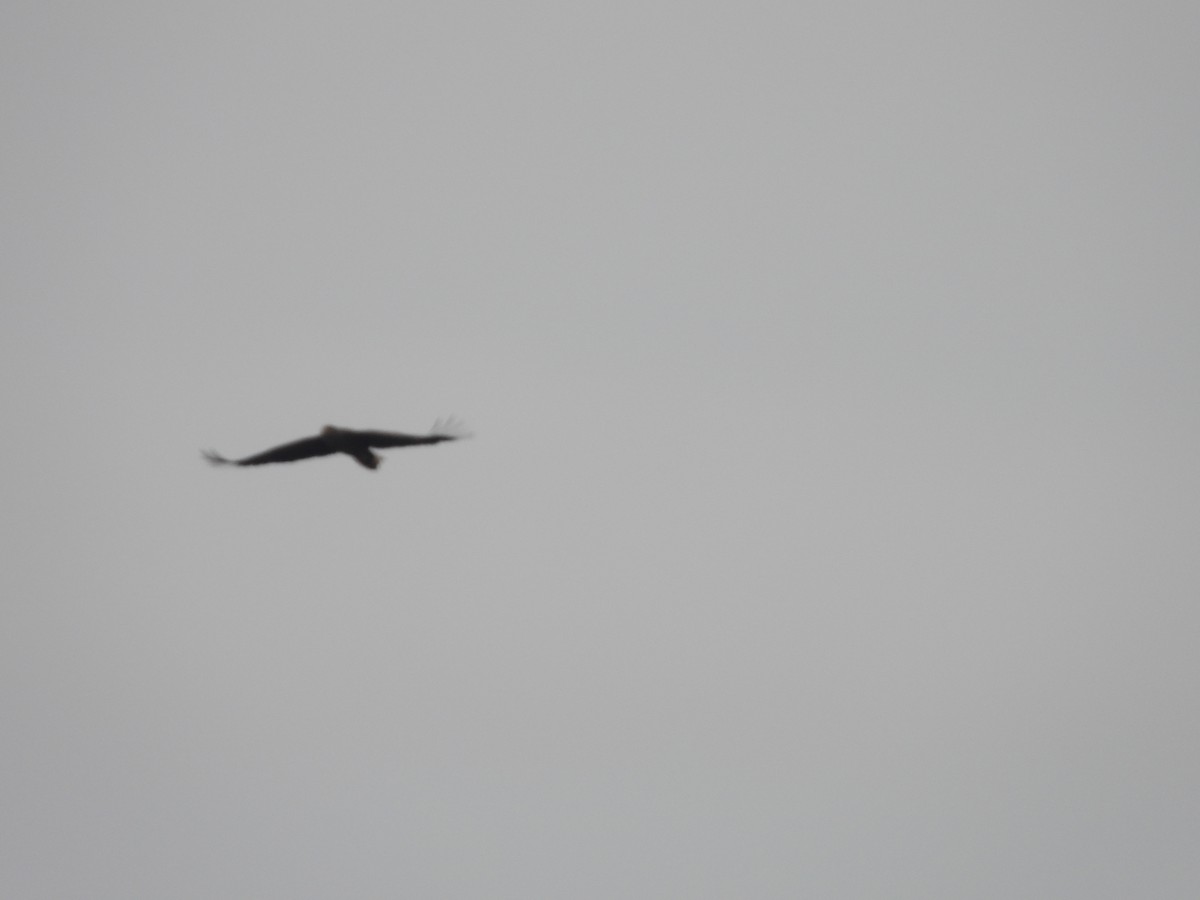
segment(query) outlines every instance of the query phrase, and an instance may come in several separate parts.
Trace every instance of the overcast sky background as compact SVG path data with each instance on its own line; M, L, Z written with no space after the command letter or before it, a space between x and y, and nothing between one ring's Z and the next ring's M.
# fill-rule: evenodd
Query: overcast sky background
M1193 898L1200 883L1200 475L1200 179L1200 7L1171 2L737 2L76 3L10 0L0 13L2 167L0 701L0 894L15 898ZM341 457L255 470L211 470L200 447L240 457L332 424L416 431L453 412L471 424L474 441L392 452L374 474Z

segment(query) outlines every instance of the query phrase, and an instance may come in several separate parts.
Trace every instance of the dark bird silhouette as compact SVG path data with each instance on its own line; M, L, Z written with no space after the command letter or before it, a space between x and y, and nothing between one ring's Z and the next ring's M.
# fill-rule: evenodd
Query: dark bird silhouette
M234 460L228 459L211 450L203 451L203 456L214 465L252 466L280 462L290 462L344 452L366 468L375 470L383 460L371 449L433 444L469 437L456 419L437 420L428 435L417 435L380 431L346 429L333 426L325 426L319 434L281 445L245 458Z

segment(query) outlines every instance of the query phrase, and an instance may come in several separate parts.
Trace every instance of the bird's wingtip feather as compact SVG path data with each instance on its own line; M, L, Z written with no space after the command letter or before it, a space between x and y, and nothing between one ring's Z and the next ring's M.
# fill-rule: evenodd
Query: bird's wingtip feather
M453 415L445 418L440 418L435 421L431 430L431 435L449 440L456 440L473 437L472 433L466 429L465 423Z
M230 465L232 461L220 455L215 450L207 449L201 451L203 457L211 464L215 466Z

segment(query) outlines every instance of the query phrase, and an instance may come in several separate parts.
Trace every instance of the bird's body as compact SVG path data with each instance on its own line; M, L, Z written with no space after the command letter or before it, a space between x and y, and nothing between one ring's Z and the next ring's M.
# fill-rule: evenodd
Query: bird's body
M235 460L228 459L211 450L203 452L206 459L216 465L252 466L280 462L290 462L338 453L346 454L368 469L376 469L383 460L371 448L400 447L440 443L467 437L456 420L436 421L429 435L413 435L391 432L347 429L326 425L319 434L278 446L251 456Z

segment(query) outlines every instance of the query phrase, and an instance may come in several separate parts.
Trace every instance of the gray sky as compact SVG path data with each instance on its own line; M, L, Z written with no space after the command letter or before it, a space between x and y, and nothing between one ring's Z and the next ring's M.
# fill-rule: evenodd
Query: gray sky
M808 3L70 3L15 0L0 12L3 157L0 398L4 411L0 600L0 894L16 898L1121 898L1192 898L1200 884L1200 641L1199 299L1200 9L1181 2ZM393 452L375 474L342 457L246 471L209 469L200 447L240 456L333 424L413 431L452 412L471 423L475 441Z

